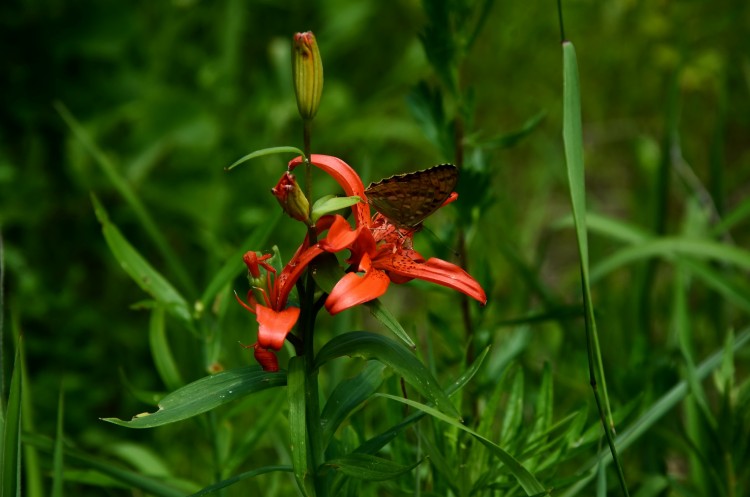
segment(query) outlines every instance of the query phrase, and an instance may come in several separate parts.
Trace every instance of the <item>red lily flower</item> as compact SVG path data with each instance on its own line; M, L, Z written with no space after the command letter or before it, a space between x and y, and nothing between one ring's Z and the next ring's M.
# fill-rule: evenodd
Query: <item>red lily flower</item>
M311 247L304 243L277 277L275 269L264 261L270 258L270 254L259 257L255 252L247 252L243 258L255 286L247 294L247 304L237 297L237 299L244 308L256 315L259 326L257 343L253 345L255 358L266 371L278 371L278 363L271 349L280 350L287 335L299 319L300 309L296 307L286 307L288 297L297 280L311 260L324 251L317 244ZM262 281L260 270L261 266L266 272L266 282ZM258 303L254 291L262 298L263 303Z
M398 228L380 213L371 218L363 183L355 171L343 161L334 157L322 155L311 155L311 163L328 173L340 184L347 196L358 196L365 201L352 205L355 221L354 229L341 215L321 217L316 224L317 234L328 231L325 238L311 246L307 237L292 258L277 276L275 269L266 262L272 255L259 256L254 252L247 252L243 259L248 268L253 287L248 293L246 304L237 298L241 305L254 314L259 324L258 341L253 345L255 358L266 371L278 371L278 363L273 350L279 350L299 318L300 308L287 306L288 297L297 280L311 261L324 252L334 253L347 249L352 253L347 260L357 271L348 273L334 286L325 303L326 308L332 315L383 295L391 282L399 284L418 278L461 291L484 305L487 299L484 291L476 280L457 265L436 258L424 259L412 246L414 230ZM299 157L289 163L290 170L303 162ZM443 204L450 203L458 197L454 192ZM265 269L265 281L261 274L261 268Z
M343 161L335 157L313 154L310 158L310 163L332 176L340 185L348 196L356 195L364 200L352 207L355 217L356 226L353 230L345 221L341 222L337 219L332 223L327 238L319 244L327 251L334 252L348 248L352 255L347 261L366 274L361 278L354 273L349 273L337 283L325 303L326 309L333 314L378 297L384 293L390 281L399 284L415 278L433 282L460 291L484 304L487 300L485 293L477 281L457 265L435 258L425 259L411 247L414 231L396 227L380 214L371 219L363 183L355 171ZM303 158L296 158L289 163L290 171L303 162ZM458 198L454 193L443 205Z

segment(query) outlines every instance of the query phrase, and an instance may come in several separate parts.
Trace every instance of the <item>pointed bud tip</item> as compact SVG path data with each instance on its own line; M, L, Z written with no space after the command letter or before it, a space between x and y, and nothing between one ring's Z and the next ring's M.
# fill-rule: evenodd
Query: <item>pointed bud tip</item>
M323 66L315 36L310 30L306 32L296 33L293 38L292 51L293 81L298 108L301 117L306 120L312 119L317 112L322 94L323 82Z

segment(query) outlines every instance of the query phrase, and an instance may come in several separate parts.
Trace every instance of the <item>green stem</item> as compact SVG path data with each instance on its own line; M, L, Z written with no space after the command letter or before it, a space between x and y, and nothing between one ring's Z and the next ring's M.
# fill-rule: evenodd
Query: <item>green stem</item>
M308 200L308 218L312 219L312 207L313 203L310 201L312 198L312 167L309 162L311 155L311 120L305 119L303 122L303 148L306 160L305 165L305 195ZM310 227L309 230L311 244L314 243L315 233L314 227Z
M311 271L308 269L305 282L304 294L300 296L302 308L301 324L302 328L302 343L305 360L305 381L304 385L305 405L305 416L309 455L312 466L311 473L314 487L317 495L327 495L325 479L318 476L318 469L324 461L320 412L318 373L315 367L314 331L317 312L315 304L315 293L316 285ZM303 123L303 148L307 161L305 167L305 193L308 199L312 199L312 167L309 161L311 154L311 120L305 119ZM311 223L308 227L308 236L310 245L317 243L317 235L315 225ZM311 219L313 202L309 202L309 216Z

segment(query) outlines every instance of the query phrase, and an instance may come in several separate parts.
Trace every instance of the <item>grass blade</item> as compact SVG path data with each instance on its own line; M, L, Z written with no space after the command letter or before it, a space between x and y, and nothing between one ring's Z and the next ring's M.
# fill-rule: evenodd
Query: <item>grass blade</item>
M464 425L433 408L409 399L405 399L387 394L376 394L376 395L403 403L415 408L444 422L455 428L467 432L488 448L492 454L496 456L508 469L528 495L545 494L545 489L533 475L525 469L521 463L514 458L507 452L497 445Z
M9 395L2 428L2 449L0 453L0 479L0 495L11 497L20 497L21 493L21 430L22 408L22 391L23 387L22 376L22 365L21 354L22 340L19 338L10 385Z
M576 53L573 44L568 41L563 41L564 98L563 137L574 222L578 245L581 268L581 281L584 303L586 336L590 379L594 394L610 449L616 462L620 484L625 495L629 495L622 468L618 458L613 438L613 420L607 390L590 287L588 244L586 222L586 199L580 91ZM604 407L599 399L598 384L601 388Z
M185 385L173 356L171 348L167 339L165 319L165 313L163 308L156 308L151 311L151 317L149 325L149 340L152 357L158 373L165 386L170 390L175 390Z
M422 459L410 465L403 465L390 460L367 454L355 453L343 457L330 460L325 463L325 465L333 468L347 476L368 481L381 481L390 480L408 472L417 467L422 461Z
M359 406L373 395L383 382L385 365L378 362L371 361L366 364L364 370L354 377L339 383L329 397L321 415L323 448L327 446L340 424Z
M53 452L53 468L52 473L53 477L51 497L63 497L64 469L63 448L64 426L63 422L64 416L64 391L61 386L58 403L58 409L56 433Z
M106 211L93 194L92 200L97 218L101 224L104 237L111 251L120 265L137 284L176 317L186 323L191 325L192 317L187 302L177 290L157 271L140 254L128 241L114 224L110 222Z
M113 163L93 141L90 136L65 105L60 102L55 102L54 107L82 145L91 155L112 184L130 206L140 221L143 227L161 253L163 258L170 269L186 289L191 292L195 291L193 283L184 267L179 264L179 259L174 252L140 199L127 181L122 177Z

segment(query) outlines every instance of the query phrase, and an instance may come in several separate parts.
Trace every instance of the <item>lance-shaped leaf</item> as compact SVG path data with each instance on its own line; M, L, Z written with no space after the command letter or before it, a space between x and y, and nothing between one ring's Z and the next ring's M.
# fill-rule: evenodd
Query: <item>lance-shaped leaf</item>
M136 415L132 420L126 421L115 418L102 418L106 421L130 428L149 428L180 421L199 414L206 412L224 404L258 391L286 384L287 378L286 373L282 371L274 372L266 372L257 366L250 366L225 371L202 378L175 391L163 398L159 404L159 410L154 413L145 413Z
M460 419L460 415L436 380L425 366L406 348L397 342L386 337L372 333L359 331L347 333L335 337L321 348L316 359L316 369L332 359L344 356L358 356L369 360L374 359L386 364L404 378L404 380L413 386L442 412L455 419Z
M96 215L101 224L104 237L111 251L121 266L141 288L176 317L188 323L192 320L188 304L179 292L157 271L153 268L127 240L113 223L109 219L107 213L96 197L92 195L92 201L94 205Z
M381 363L375 362L368 362L363 371L352 378L340 382L329 397L321 415L323 444L326 446L337 429L344 420L349 415L359 406L373 395L383 382L385 366Z
M314 495L313 483L311 478L309 448L306 427L305 390L305 356L295 356L290 359L289 364L288 387L287 391L289 402L289 421L293 470L299 488L303 495L307 496Z
M410 465L405 465L383 458L367 454L358 453L354 453L343 457L330 460L325 463L325 466L329 466L334 468L347 476L369 481L379 481L390 480L410 471L420 464L422 459Z

